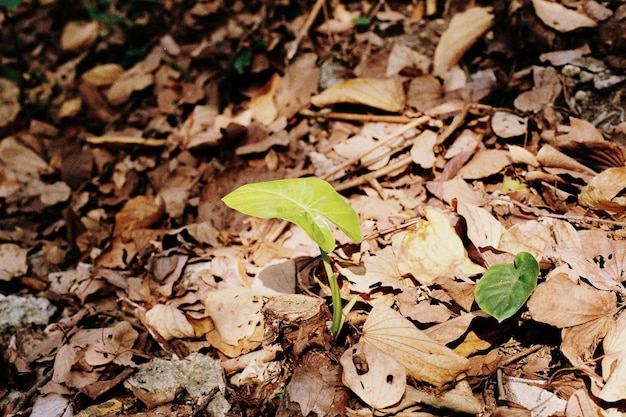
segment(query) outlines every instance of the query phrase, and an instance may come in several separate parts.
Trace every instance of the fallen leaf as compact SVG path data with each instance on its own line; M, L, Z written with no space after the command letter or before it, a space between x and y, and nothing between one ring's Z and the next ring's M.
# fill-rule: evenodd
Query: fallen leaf
M266 84L257 91L255 93L251 98L248 106L252 113L254 119L267 126L271 124L276 118L279 112L274 99L274 96L281 81L281 78L279 74L275 73Z
M490 149L479 152L464 166L458 171L458 176L465 179L470 179L485 178L500 172L507 166L511 165L512 161L509 151L496 149Z
M263 318L261 311L264 303L262 297L243 287L234 287L209 292L205 300L206 315L213 320L216 328L223 340L228 344L236 346L240 340L250 337L258 326L260 326Z
M539 163L536 157L529 151L519 146L515 145L509 145L508 149L513 163L520 163L535 167L539 166Z
M151 309L146 312L146 322L165 340L170 340L176 338L186 338L199 336L195 331L193 326L187 319L185 315L182 311L171 305L161 304L156 304Z
M113 327L95 330L92 334L93 336L91 344L84 353L84 358L86 362L93 366L98 366L108 364L112 362L121 365L131 366L135 364L132 361L132 348L139 334L127 321L117 322Z
M546 0L532 0L533 6L537 15L542 21L546 25L562 33L571 31L582 28L594 27L598 25L594 20L574 10L568 8L559 3Z
M415 138L410 152L413 162L423 168L432 168L437 160L434 152L434 147L437 140L437 135L434 131L426 130Z
M447 29L443 34L435 50L433 61L433 75L438 76L442 76L459 62L464 53L492 26L494 17L491 13L491 8L470 7L465 11L454 15Z
M457 204L457 212L465 219L467 227L467 234L472 243L478 248L482 248L489 247L498 248L500 240L505 231L501 223L485 209L472 204L467 203L460 199Z
M582 188L578 198L579 203L595 210L603 210L612 213L621 218L626 214L626 196L622 195L622 191L626 188L626 167L620 167L618 168L608 168L592 178L587 185Z
M164 205L162 200L150 195L140 195L130 200L129 200L115 216L115 227L113 233L113 237L120 237L125 241L129 241L132 237L132 233L137 229L147 228L155 224L162 216L164 212Z
M110 105L117 106L123 104L128 100L133 92L142 90L154 84L154 76L150 70L143 61L142 61L131 68L115 79L106 94L107 99Z
M99 65L88 70L81 76L81 79L95 86L100 87L110 86L112 84L125 72L124 68L118 64L114 63Z
M440 386L455 379L457 375L465 371L469 366L468 360L458 355L448 348L429 337L399 313L380 302L373 307L363 327L361 341L366 343L391 356L406 367L407 375L421 381Z
M614 402L626 399L626 386L624 382L626 379L626 315L622 313L612 328L608 332L602 343L604 354L601 362L602 376L606 382L598 395L599 398L608 402Z
M19 102L19 97L20 91L16 83L10 81L4 78L0 78L0 127L6 126L15 120L21 109L21 106Z
M326 107L340 103L348 103L364 105L391 112L398 112L403 109L405 101L405 94L402 85L399 80L393 78L382 80L366 78L357 78L341 82L328 88L321 93L311 98L311 103L318 107Z
M484 272L484 268L472 262L469 258L461 240L452 227L447 216L435 208L425 207L426 220L422 220L414 230L407 232L401 240L397 239L393 244L398 262L398 269L403 274L411 274L423 285L431 285L438 276L458 276L463 278Z
M28 265L27 261L28 249L22 248L19 245L11 243L6 243L4 244L0 244L0 281L9 281L13 278L23 275L28 271Z
M374 409L382 409L391 406L401 400L406 388L406 368L393 357L364 342L360 341L352 347L348 348L340 358L340 362L343 368L342 381L349 388L362 400Z
M614 314L616 310L617 300L615 293L597 290L586 284L577 284L564 274L559 273L550 277L546 282L539 284L528 301L527 305L534 320L562 328L579 325L601 317ZM560 297L559 294L567 294L567 297Z
M60 42L61 48L66 51L78 51L86 49L96 41L99 31L99 23L95 20L90 21L71 21L67 23L63 29Z
M496 111L491 118L491 125L492 129L496 135L502 138L510 138L520 136L527 134L527 130L528 118L521 117L509 112L500 111Z

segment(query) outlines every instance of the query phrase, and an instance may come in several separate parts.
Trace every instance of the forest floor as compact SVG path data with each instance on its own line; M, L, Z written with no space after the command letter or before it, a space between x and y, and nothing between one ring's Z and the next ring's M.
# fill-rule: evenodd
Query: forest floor
M626 166L626 6L618 0L404 1L97 0L0 1L0 406L3 416L444 416L448 415L566 417L626 416L626 318L624 314L626 253ZM329 254L344 309L341 332L331 333L332 285L317 244L280 209L284 202L328 203L322 190L296 181L275 201L271 192L243 200L273 213L262 219L231 210L221 199L244 184L314 176L331 184L358 217L357 234L344 217L332 218L335 202L319 209L334 223Z

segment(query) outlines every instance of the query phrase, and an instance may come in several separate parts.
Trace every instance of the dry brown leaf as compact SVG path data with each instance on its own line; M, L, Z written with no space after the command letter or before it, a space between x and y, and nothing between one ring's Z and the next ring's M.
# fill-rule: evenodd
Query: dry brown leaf
M0 244L0 281L9 281L13 278L23 275L28 271L28 266L27 259L28 249L22 248L19 245L11 243Z
M400 288L404 285L409 285L410 281L402 279L402 274L399 272L396 258L392 248L388 246L373 255L369 254L362 259L362 265L348 267L340 269L339 273L348 279L350 290L354 292L365 294L370 294L377 288L383 287L394 288Z
M405 397L399 406L390 408L386 410L391 415L404 415L403 411L413 406L417 406L421 409L426 406L438 409L448 410L448 413L460 415L478 415L484 410L484 405L475 396L467 380L461 380L454 384L452 389L439 392L434 392L428 388L422 389L417 389L410 385L407 386ZM419 417L430 417L434 414L417 412L410 414ZM506 417L512 417L509 413Z
M518 116L513 113L501 111L496 111L491 118L491 126L494 133L501 138L509 138L521 136L527 134L527 128L528 120L527 118Z
M386 77L392 77L398 75L403 69L410 68L416 68L420 73L425 74L429 72L431 61L427 56L422 54L402 43L396 42L391 48L387 64Z
M524 251L531 253L536 259L541 260L546 250L550 247L553 241L551 229L544 223L532 220L521 223L517 223L503 233L496 249L514 254Z
M564 143L570 141L581 143L588 142L606 142L600 131L591 123L585 120L580 119L573 117L569 117L570 125L570 131L565 134L556 136L554 141L558 144Z
M546 25L562 33L572 31L581 28L595 27L597 24L594 20L574 10L567 8L561 4L546 0L532 0L533 6L537 15L542 21Z
M5 170L11 170L17 174L21 174L36 178L41 174L46 173L50 173L51 169L47 162L31 149L22 144L13 135L0 140L0 166Z
M279 115L289 119L293 117L297 112L309 105L312 95L317 92L320 75L320 69L316 63L317 55L313 53L305 53L300 56L286 68L285 73L277 90L275 96L275 101L279 111Z
M622 313L614 325L608 332L602 344L604 351L604 356L601 363L602 367L602 377L606 383L598 395L600 399L609 402L614 402L626 399L626 386L624 382L626 379L626 314Z
M195 333L194 328L187 319L184 313L172 305L156 304L151 309L146 312L146 321L163 339L168 340L176 338L186 338L200 336Z
M128 321L122 321L117 323L112 327L102 329L92 330L92 334L91 343L84 353L84 358L87 363L93 366L98 366L108 364L112 362L122 365L130 366L134 365L132 358L133 355L132 348L139 334Z
M508 151L495 149L491 149L479 152L464 166L458 171L458 176L465 179L472 179L485 178L500 172L506 167L512 164L512 160Z
M594 171L550 145L544 144L539 150L536 157L539 163L545 168L557 168L563 170L571 175L583 174L586 176L591 175L595 175Z
M530 152L524 148L516 145L509 145L508 149L513 163L520 163L535 167L539 166L539 163L536 157Z
M410 152L413 162L423 168L432 168L437 160L434 152L434 146L437 140L437 134L430 130L425 130L415 138Z
M164 205L162 200L150 195L140 195L128 201L116 215L115 227L113 233L113 237L120 237L125 241L132 239L132 233L137 229L147 228L155 224L164 214Z
M436 48L433 60L433 75L438 76L442 76L459 62L464 53L492 26L494 17L491 13L491 8L472 7L463 12L455 14L451 20L448 28L442 35Z
M242 287L234 287L211 291L207 296L205 300L206 315L212 319L218 332L223 340L230 345L236 346L240 340L251 337L256 328L261 325L263 317L261 310L264 304L263 297L255 294L249 289Z
M431 285L438 276L457 276L463 278L484 272L484 268L472 262L469 258L461 240L452 227L447 216L435 208L425 207L426 219L416 225L416 229L408 232L401 238L394 240L393 245L398 261L398 269L403 274L412 274L422 285Z
M598 318L614 314L616 310L617 297L613 292L600 291L586 284L577 284L564 274L560 273L554 275L545 282L538 285L528 302L528 307L534 320L546 323L561 328L579 325ZM564 293L567 297L561 297Z
M248 107L252 112L253 118L259 122L267 126L271 124L276 118L279 112L274 99L274 96L281 82L281 78L279 74L275 73L265 85L255 92L250 101Z
M500 240L505 231L501 223L486 210L475 205L467 203L463 200L459 200L457 206L457 212L466 219L468 237L477 248L482 248L489 247L498 248Z
M154 84L154 76L144 62L140 62L115 79L115 80L107 92L106 95L109 104L116 106L123 104L128 100L133 92L142 90Z
M348 103L364 105L391 112L398 112L403 109L405 101L405 94L401 82L396 79L390 79L382 80L365 78L352 79L336 84L311 98L311 103L318 107L326 107L340 103Z
M99 87L104 87L113 84L125 71L123 67L115 63L99 65L88 70L81 77L81 79L88 82L93 85Z
M558 71L552 67L544 67L534 66L533 73L534 86L530 91L526 91L520 94L514 101L515 108L524 112L539 112L545 105L549 105L553 103L562 91L562 87Z
M70 21L65 26L62 33L60 43L62 49L68 51L78 51L86 49L96 41L99 31L99 23L94 20L90 21Z
M381 409L389 407L397 403L403 397L406 387L406 368L392 356L385 353L367 343L361 341L345 351L340 360L343 369L342 382L348 387L362 400L371 407L375 409Z
M361 340L366 343L391 356L406 367L408 375L418 380L439 386L451 381L458 375L466 370L469 365L468 360L456 354L450 349L432 339L416 327L399 313L380 302L371 311L364 325Z
M474 312L466 313L446 321L427 328L424 332L434 340L444 345L456 341L464 335L467 331L474 318L485 314L480 311L476 311Z
M587 185L583 187L578 197L578 200L580 204L593 209L606 211L622 218L626 212L626 196L622 196L622 192L626 187L626 167L620 167L618 168L608 168L592 178Z
M14 121L21 109L21 106L19 102L19 97L20 91L16 83L10 81L4 78L0 78L0 127L3 127Z

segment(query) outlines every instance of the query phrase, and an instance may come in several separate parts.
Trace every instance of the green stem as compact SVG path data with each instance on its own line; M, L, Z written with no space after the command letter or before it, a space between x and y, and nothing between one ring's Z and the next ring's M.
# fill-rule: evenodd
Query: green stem
M333 271L327 254L324 250L320 248L321 255L330 286L332 298L333 316L331 328L331 332L334 337L337 337L340 331L342 322L342 304L340 291L336 276Z

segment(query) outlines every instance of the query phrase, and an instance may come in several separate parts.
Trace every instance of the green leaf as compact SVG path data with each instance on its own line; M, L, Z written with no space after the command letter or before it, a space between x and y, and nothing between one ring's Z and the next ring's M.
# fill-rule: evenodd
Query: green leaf
M9 10L13 11L17 9L21 2L21 0L0 0L0 6L5 7Z
M335 246L334 238L325 218L337 226L353 241L358 242L362 241L362 235L357 214L327 182L316 178L295 178L249 184L240 187L224 197L222 201L228 206L245 214L263 218L279 218L292 222L301 227L316 244L327 253L332 251Z
M537 285L537 278L540 272L538 263L532 254L525 252L519 252L515 258L515 264L500 264L492 265L478 282L475 288L475 298L478 305L482 310L494 317L500 322L514 315L524 304Z

